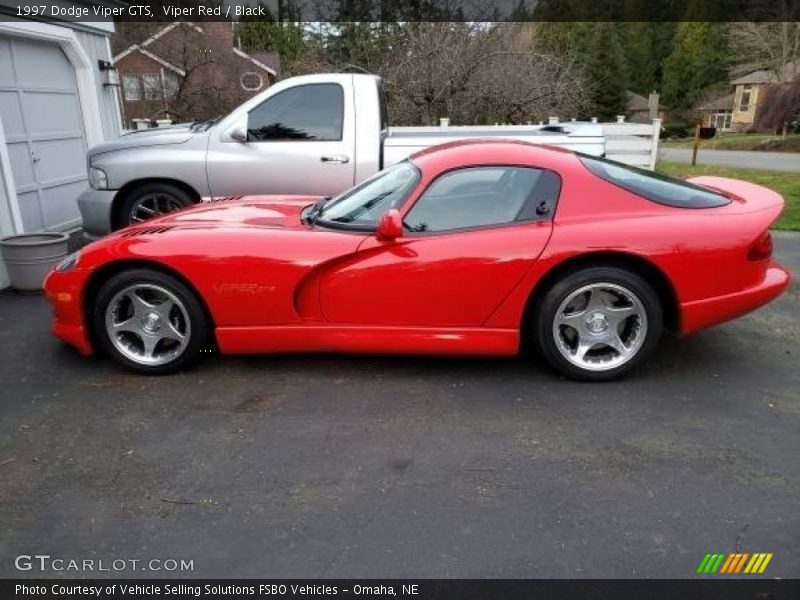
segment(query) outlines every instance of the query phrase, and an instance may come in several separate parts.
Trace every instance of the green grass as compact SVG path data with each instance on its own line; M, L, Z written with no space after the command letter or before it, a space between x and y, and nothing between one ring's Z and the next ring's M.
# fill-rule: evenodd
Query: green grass
M767 134L743 133L723 133L712 139L700 141L699 148L704 149L731 150L758 150L784 152L800 152L800 135L795 134L784 137ZM662 146L670 148L683 148L690 149L693 145L693 139L683 139L672 141L663 141Z
M774 226L775 229L800 231L800 174L775 171L745 169L708 165L698 165L693 167L689 164L665 161L659 161L657 171L683 179L696 176L705 175L727 177L745 180L773 189L782 195L786 201L786 206L781 216Z

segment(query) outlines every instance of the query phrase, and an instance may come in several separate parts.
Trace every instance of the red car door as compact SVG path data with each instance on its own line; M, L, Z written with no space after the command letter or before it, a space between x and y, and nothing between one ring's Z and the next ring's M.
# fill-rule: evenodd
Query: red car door
M437 178L404 215L405 234L392 242L381 242L374 236L367 237L352 257L324 274L320 281L320 300L324 318L331 323L439 327L479 327L520 280L545 248L552 229L552 218L561 180L553 172L523 167L491 166L464 168L446 173Z

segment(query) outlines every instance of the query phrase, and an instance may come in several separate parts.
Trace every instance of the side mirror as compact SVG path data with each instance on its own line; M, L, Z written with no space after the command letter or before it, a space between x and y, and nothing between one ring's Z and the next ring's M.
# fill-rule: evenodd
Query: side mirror
M237 127L232 129L229 134L231 139L238 142L247 142L247 134L245 130L241 127Z
M382 215L379 221L376 236L379 241L388 242L393 241L403 235L403 226L401 217L399 211L395 209L391 209Z

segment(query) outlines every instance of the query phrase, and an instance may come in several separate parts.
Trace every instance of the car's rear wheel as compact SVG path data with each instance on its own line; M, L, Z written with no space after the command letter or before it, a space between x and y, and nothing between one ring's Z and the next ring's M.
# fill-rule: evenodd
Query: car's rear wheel
M610 380L620 376L638 365L653 352L663 331L663 312L659 297L647 281L632 271L615 267L589 267L573 273L550 286L536 307L532 336L539 352L554 369L573 379L592 381Z
M141 222L176 211L195 203L194 198L186 191L177 186L167 183L154 182L142 185L130 191L125 197L121 205L117 219L119 227L123 227Z
M164 273L147 269L137 269L120 273L111 278L100 288L93 311L94 332L105 351L117 361L136 372L150 374L163 374L184 368L196 361L207 342L209 330L205 312L194 292L178 279Z

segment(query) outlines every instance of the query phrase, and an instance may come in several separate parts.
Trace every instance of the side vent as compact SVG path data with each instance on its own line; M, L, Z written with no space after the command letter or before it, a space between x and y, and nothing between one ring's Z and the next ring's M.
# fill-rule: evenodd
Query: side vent
M211 199L204 201L207 203L213 203L230 201L234 201L242 199L245 196L239 195L233 196L227 196L216 198Z
M125 231L120 234L120 237L134 237L146 235L152 235L161 234L174 228L171 226L151 226L149 227L145 226L143 227L139 227Z

